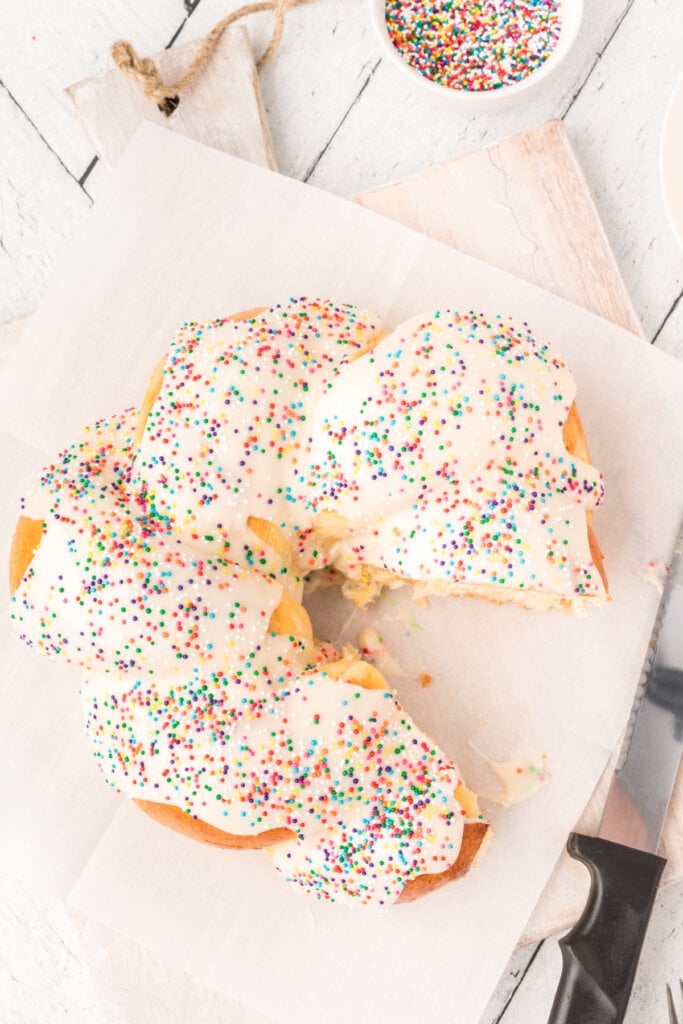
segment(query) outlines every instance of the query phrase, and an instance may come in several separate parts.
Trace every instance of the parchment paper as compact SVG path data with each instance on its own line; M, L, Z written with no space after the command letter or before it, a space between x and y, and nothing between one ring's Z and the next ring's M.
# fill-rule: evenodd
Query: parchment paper
M577 382L579 406L595 462L605 474L607 498L594 523L605 557L614 602L583 617L499 607L468 599L431 600L428 609L416 609L403 594L393 593L346 625L353 640L363 624L376 624L405 673L393 680L400 698L425 730L458 762L471 785L494 789L488 769L466 741L498 760L525 749L546 752L551 780L531 801L508 809L490 807L494 838L479 865L463 880L421 901L382 914L318 904L283 884L266 855L204 848L154 824L103 784L80 723L78 670L48 662L24 649L2 617L3 715L0 724L0 768L5 785L3 864L59 892L69 902L277 1021L475 1023L626 721L660 595L647 577L646 565L667 563L683 505L683 367L621 329L534 287L348 203L147 124L141 126L57 281L51 287L0 383L3 557L17 516L19 496L34 471L88 422L137 403L177 324L304 294L327 296L377 309L390 327L411 314L446 304L525 319L568 360ZM332 591L310 597L317 631L336 640L350 611ZM423 670L434 678L425 690L417 679Z

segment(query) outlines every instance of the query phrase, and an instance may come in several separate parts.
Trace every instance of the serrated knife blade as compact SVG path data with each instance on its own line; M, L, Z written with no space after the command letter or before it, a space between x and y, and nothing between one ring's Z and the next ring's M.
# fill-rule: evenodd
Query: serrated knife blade
M584 863L591 874L591 887L585 909L576 925L560 942L563 960L562 972L548 1024L620 1024L624 1017L658 885L666 862L656 852L683 750L683 533L679 533L615 775L611 783L598 835L594 837L571 833L567 846L570 855Z
M617 767L608 794L598 835L603 838L652 853L656 852L683 750L683 555L677 550L674 554L652 636L649 650Z

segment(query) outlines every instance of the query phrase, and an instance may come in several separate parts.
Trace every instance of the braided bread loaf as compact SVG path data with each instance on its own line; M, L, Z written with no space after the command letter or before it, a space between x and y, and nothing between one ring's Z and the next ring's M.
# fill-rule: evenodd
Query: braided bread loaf
M303 300L206 324L185 324L153 377L141 407L97 424L46 469L15 534L10 567L15 622L28 643L81 664L87 675L82 692L92 744L107 779L159 821L202 841L225 847L269 848L284 877L323 898L381 904L414 898L468 870L489 829L453 763L412 722L378 671L349 650L340 653L316 641L301 601L304 575L334 572L347 596L361 606L386 586L410 585L418 596L451 592L543 608L607 600L607 584L589 516L603 494L599 474L590 465L568 369L527 331L502 320L446 311L412 319L387 336L359 309Z

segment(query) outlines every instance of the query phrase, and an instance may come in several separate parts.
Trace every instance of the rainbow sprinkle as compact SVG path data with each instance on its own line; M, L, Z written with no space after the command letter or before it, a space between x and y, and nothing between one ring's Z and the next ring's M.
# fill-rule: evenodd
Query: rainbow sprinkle
M472 92L491 91L511 85L526 78L546 61L557 44L561 28L560 0L399 0L386 0L386 24L392 43L408 64L427 78L450 89Z
M96 423L45 467L23 510L46 528L12 602L12 619L23 640L44 654L79 664L86 674L82 694L89 738L108 783L130 796L167 804L235 836L287 827L293 838L275 848L275 866L290 882L321 899L387 905L413 877L442 872L456 861L466 815L456 796L458 769L414 724L390 692L361 688L325 669L337 652L310 639L278 632L274 617L286 597L300 602L306 573L334 568L347 583L404 578L438 590L459 582L519 602L525 591L571 602L606 594L589 548L585 514L603 498L599 471L566 452L562 431L576 392L566 364L529 327L502 316L445 308L411 318L378 342L377 318L351 306L301 297L238 321L186 322L172 341L161 386L137 445L135 409ZM258 538L251 516L278 526L290 550L284 555ZM360 642L383 671L398 674L378 636Z

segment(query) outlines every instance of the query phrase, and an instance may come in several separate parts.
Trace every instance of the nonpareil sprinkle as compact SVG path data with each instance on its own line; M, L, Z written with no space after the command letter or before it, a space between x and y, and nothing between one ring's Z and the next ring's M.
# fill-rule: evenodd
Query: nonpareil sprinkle
M546 61L557 44L561 27L560 0L386 0L386 24L392 43L409 65L434 82L455 90L479 92L503 88L524 79Z

